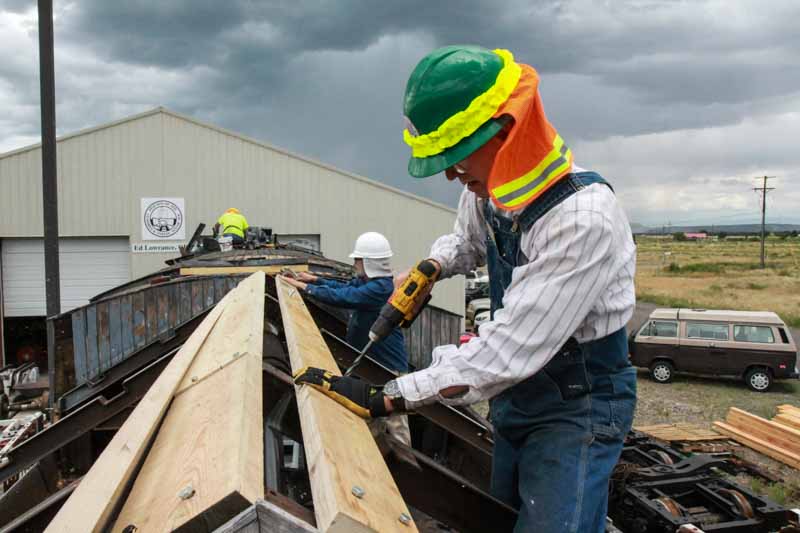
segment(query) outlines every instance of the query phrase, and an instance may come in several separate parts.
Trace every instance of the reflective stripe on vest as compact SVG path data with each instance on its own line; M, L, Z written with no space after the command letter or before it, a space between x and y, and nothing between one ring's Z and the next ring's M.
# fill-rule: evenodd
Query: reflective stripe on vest
M495 188L492 192L496 199L507 208L512 208L525 202L532 197L538 194L550 184L563 175L569 170L572 159L571 151L565 144L560 135L556 134L553 144L553 148L535 168L522 176Z

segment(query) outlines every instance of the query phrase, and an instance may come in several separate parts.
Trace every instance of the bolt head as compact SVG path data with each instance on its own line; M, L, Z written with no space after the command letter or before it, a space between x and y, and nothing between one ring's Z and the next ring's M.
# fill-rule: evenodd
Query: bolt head
M351 490L351 492L355 497L360 499L364 497L365 493L364 489L358 486L353 486Z

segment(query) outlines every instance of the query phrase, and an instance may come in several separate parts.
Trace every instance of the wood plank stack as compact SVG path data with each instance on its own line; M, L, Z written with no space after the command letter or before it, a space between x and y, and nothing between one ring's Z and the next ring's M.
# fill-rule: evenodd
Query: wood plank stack
M800 430L800 408L787 404L777 406L778 414L771 420Z
M732 438L738 442L792 467L800 469L800 426L793 426L793 412L800 412L794 407L784 405L779 407L779 414L771 420L759 417L748 412L734 407L730 408L725 422L718 421L714 423L714 428L719 432Z
M686 423L673 423L671 424L660 424L644 426L638 426L634 428L655 438L669 442L694 442L703 441L726 440L728 437L719 434L708 429L694 424Z

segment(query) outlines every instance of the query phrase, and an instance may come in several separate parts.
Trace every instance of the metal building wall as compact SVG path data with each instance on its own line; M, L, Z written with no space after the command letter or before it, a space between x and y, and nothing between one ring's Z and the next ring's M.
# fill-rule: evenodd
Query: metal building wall
M122 236L132 235L132 220L138 219L139 199L133 196L136 192L135 184L145 176L161 175L161 112L150 112L142 115L68 136L58 141L59 232L61 237ZM0 155L0 237L42 237L41 148L35 146Z
M131 244L142 242L139 218L140 197L181 197L185 198L187 238L200 221L210 227L225 208L235 206L244 212L251 224L270 227L279 234L321 234L322 253L331 258L346 261L356 236L365 231L378 231L387 235L395 251L394 266L401 269L426 256L434 239L452 229L456 211L276 149L266 145L165 110L157 110L67 137L58 142L59 223L62 236L129 236ZM39 147L20 150L0 157L0 237L41 236L41 173ZM463 315L463 281L459 278L438 284L434 304ZM131 254L131 271L134 278L161 268L168 254Z

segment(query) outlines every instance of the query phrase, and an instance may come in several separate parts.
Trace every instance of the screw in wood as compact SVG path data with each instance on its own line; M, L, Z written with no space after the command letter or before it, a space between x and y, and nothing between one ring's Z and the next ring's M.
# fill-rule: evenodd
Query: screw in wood
M361 499L364 497L365 493L364 489L358 486L353 486L351 490L351 493L357 498Z
M410 525L412 520L410 516L406 513L401 513L398 519L402 524L406 525Z
M187 500L194 496L195 495L195 491L191 485L188 485L182 489L178 494L178 497L183 500Z

